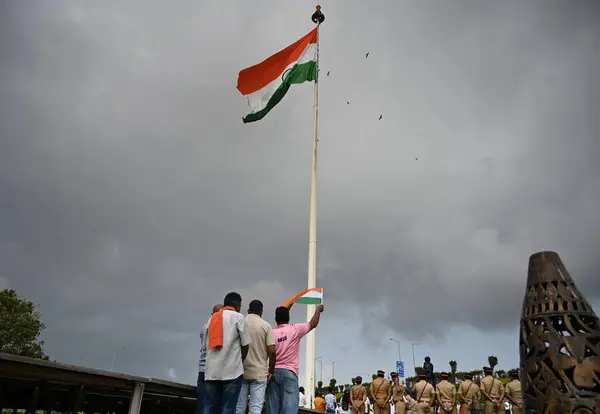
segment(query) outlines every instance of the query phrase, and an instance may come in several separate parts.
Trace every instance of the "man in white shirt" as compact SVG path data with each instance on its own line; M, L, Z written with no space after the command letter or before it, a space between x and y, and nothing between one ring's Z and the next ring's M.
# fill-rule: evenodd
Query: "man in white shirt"
M204 337L204 346L207 351L206 356L205 379L205 393L203 414L212 414L216 412L223 414L235 414L236 407L241 387L244 370L243 363L246 358L251 340L247 330L244 316L240 313L242 298L237 292L231 292L225 296L222 309L212 315L208 322Z
M197 395L196 410L196 414L203 414L204 392L204 383L206 356L206 348L204 344L204 337L209 323L205 324L200 333L200 347L199 368L199 372L197 382ZM224 305L218 304L213 307L212 314L218 312Z
M333 391L332 387L329 387L328 392L325 397L326 408L326 412L329 413L335 413L336 409L336 398L334 394L333 395Z
M272 326L262 319L263 305L261 301L255 300L250 302L246 319L246 327L251 339L251 343L249 349L248 354L244 362L244 372L242 385L237 404L236 411L237 414L246 414L249 400L250 410L250 414L261 414L265 398L268 377L273 375L275 364L275 341Z
M303 387L299 387L299 407L305 407L306 403L305 391Z

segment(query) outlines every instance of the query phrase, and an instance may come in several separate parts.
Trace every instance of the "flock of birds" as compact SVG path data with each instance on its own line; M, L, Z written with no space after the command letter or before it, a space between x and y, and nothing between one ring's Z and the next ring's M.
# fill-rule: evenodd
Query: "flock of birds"
M382 120L383 119L383 115L381 113L378 119L378 120ZM369 55L370 52L367 52L365 56L365 59L367 59ZM329 70L326 75L326 76L330 76L331 70ZM349 103L351 102L347 101L347 105L351 104Z
M331 73L331 70L328 70L326 74L326 76L328 76L329 77ZM366 60L369 56L370 51L365 54L365 58ZM383 119L383 114L380 114L379 118L378 119L379 121ZM347 101L347 105L351 104L349 103L351 102ZM415 157L415 160L418 160L418 157Z

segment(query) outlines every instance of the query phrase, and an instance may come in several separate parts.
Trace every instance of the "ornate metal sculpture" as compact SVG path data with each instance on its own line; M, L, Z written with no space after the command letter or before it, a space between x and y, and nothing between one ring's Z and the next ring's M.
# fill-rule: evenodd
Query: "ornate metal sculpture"
M553 252L541 252L530 256L527 283L527 290L524 299L521 320L520 347L520 362L525 413L546 414L587 414L600 413L600 321L576 285L557 254Z
M322 6L318 5L316 6L316 10L311 17L311 20L316 24L320 24L324 22L325 18L324 14L321 11L321 7Z

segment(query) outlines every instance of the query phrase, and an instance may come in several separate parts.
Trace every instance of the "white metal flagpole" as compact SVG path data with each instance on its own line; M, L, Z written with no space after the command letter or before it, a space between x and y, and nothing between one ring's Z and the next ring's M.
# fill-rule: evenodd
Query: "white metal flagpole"
M318 142L318 90L319 68L319 27L324 19L324 15L320 12L321 7L317 6L316 11L312 16L313 22L317 24L317 43L316 76L314 86L314 130L312 148L312 169L310 193L309 232L308 275L308 288L316 288L316 247L317 225L316 209L317 205L317 164ZM315 358L316 339L314 329L306 336L306 363L305 384L306 408L311 408L314 397ZM315 305L307 305L307 322L311 319L315 310Z

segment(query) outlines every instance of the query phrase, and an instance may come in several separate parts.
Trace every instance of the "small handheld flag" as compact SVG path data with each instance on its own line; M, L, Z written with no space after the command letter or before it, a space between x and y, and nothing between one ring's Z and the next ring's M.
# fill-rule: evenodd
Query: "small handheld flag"
M311 288L304 290L284 301L281 305L291 309L294 304L313 304L318 305L323 303L323 288Z

